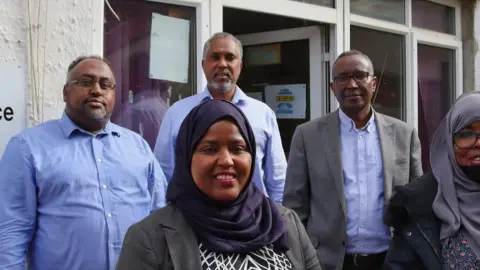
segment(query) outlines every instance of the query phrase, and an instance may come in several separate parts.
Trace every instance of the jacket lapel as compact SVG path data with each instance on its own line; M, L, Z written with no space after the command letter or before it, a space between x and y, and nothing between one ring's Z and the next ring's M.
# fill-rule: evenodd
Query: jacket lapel
M392 194L393 184L393 178L395 155L395 147L396 133L391 124L379 113L375 113L376 125L379 137L381 149L382 158L382 162L384 182L384 186L385 202L390 198Z
M325 150L326 157L333 179L335 183L337 193L345 216L346 216L346 206L344 190L344 186L342 166L342 162L340 148L340 126L339 113L337 109L336 111L330 114L323 123L324 127L320 127L319 133L323 140L323 145L322 145Z
M198 245L197 237L180 212L170 215L170 218L164 218L167 222L163 225L163 229L174 269L196 270L201 269L201 264ZM179 211L175 207L173 211Z
M299 241L300 237L299 230L293 219L289 218L286 213L286 208L282 207L277 204L279 210L284 218L286 226L289 248L285 253L285 254L293 266L294 269L305 269L305 262L303 254L303 247L299 245Z

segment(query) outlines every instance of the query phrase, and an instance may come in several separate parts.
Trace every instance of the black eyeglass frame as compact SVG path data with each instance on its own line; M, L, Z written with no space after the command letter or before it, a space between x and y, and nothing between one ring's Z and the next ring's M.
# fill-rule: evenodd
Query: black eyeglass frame
M95 84L98 83L101 89L104 90L115 90L116 84L113 83L109 81L102 80L102 79L97 81L90 78L86 78L88 79L80 79L68 81L67 83L70 85L74 84L77 85L84 87L91 87ZM107 88L103 87L105 83L108 84L106 87Z
M350 81L351 77L352 78L358 83L365 83L368 79L370 77L374 77L374 74L370 74L369 72L356 72L353 74L343 74L336 76L333 80L337 85L342 86L347 85ZM343 82L339 82L339 79L345 79L345 81ZM359 78L358 77L359 75L363 77Z
M474 147L479 139L480 139L480 133L469 131L459 131L455 133L454 133L453 137L453 141L454 145L461 149L470 149L474 148ZM463 147L458 145L457 140L457 135L464 133L463 134L468 133L472 134L469 136L474 137L475 137L475 141L474 139L472 143L469 147Z

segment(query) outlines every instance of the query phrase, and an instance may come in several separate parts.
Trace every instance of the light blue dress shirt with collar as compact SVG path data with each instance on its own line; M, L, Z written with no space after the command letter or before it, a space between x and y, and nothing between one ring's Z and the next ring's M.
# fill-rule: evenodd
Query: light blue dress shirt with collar
M256 152L257 154L253 178L253 181L261 191L275 201L281 203L283 195L287 164L285 154L283 148L275 114L266 104L255 99L249 97L237 86L232 101L237 106L243 111L250 123L254 132L257 146ZM173 173L175 161L175 146L177 134L184 119L191 110L202 102L212 98L209 90L206 88L201 93L185 98L173 104L169 109L165 115L161 125L154 152L163 170L168 181L170 181Z
M363 128L357 129L353 120L351 119L340 109L339 109L341 141L341 148L345 195L347 211L347 233L348 237L347 246L347 253L352 254L358 253L363 254L373 254L380 253L387 250L391 241L391 236L389 228L383 224L383 217L385 201L384 196L384 181L381 149L379 137L375 120L375 113L373 112L371 117L368 122Z
M24 270L26 258L28 253L30 269L43 270L63 269L76 270L99 270L114 269L121 249L124 236L129 226L149 215L152 210L165 206L166 179L148 144L137 134L112 123L108 123L104 130L96 135L92 135L75 125L65 113L60 119L52 120L28 129L10 139L0 163L0 270Z

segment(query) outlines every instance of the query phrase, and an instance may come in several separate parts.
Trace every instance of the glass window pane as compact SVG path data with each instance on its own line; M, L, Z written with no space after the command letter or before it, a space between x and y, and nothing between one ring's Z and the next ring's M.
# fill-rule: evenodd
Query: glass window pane
M107 6L105 6L104 47L104 55L111 64L116 80L116 102L114 111L111 118L114 123L132 130L140 134L149 144L153 149L163 117L167 109L175 102L196 92L195 80L196 76L195 69L195 31L196 13L194 8L135 0L118 0L109 2L122 21L116 18ZM156 49L151 47L152 21L154 12L156 18L175 18L184 25L189 24L184 32L189 35L184 42L189 44L178 44L178 47L188 48L187 82L176 80L172 77L165 77L151 76L150 63L150 52ZM170 66L176 66L166 62L161 65Z
M405 24L405 0L351 0L350 3L351 12L355 14L374 18L388 21L401 24Z
M429 154L429 147L434 134L439 125L451 106L455 95L455 54L454 50L418 44L418 125L419 133L422 149L422 163L425 171L430 171Z
M379 81L379 85L373 105L374 109L379 112L399 119L403 119L404 115L403 111L404 107L405 79L404 71L405 69L404 36L365 28L352 26L351 29L351 49L359 50L370 57L373 63L375 75Z
M334 4L335 0L292 0L290 1L294 1L306 3L317 5L323 6L335 8Z
M426 29L445 33L450 34L455 34L455 9L452 7L424 0L412 0L412 20L413 26Z

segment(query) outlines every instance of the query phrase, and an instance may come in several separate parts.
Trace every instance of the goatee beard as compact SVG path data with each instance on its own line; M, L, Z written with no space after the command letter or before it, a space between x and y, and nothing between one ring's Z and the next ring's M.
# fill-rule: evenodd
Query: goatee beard
M215 82L210 82L208 86L213 90L220 93L226 93L232 90L233 86L233 84L230 80L230 82L220 84Z

